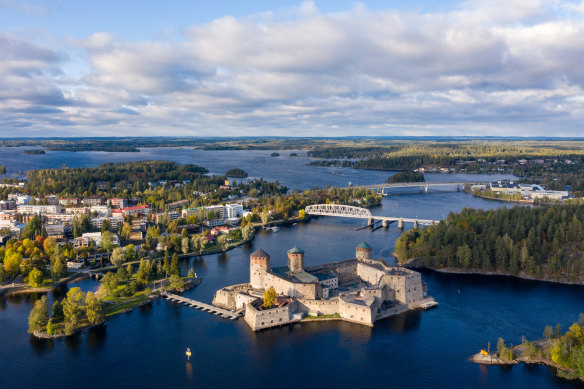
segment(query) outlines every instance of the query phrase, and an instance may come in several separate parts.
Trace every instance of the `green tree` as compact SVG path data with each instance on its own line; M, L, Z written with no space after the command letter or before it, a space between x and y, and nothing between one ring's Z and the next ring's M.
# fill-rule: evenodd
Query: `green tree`
M171 274L180 275L180 268L179 263L178 256L175 252L172 257L172 260L170 266L170 272Z
M125 252L125 260L128 261L134 261L137 257L137 251L135 245L131 244L129 244L124 248Z
M61 302L59 300L55 300L52 307L51 313L51 317L54 322L60 322L64 320L63 306Z
M11 254L4 258L4 269L7 275L10 276L17 274L20 269L20 266L22 262L22 258L23 258L21 254L17 252Z
M105 290L107 295L112 295L116 291L118 286L119 286L119 281L116 275L112 272L109 272L105 274L101 280L101 283Z
M33 240L38 236L43 234L43 224L42 220L39 216L35 216L28 221L26 225L23 229L21 233L21 238L25 239L27 238Z
M53 320L52 318L48 320L46 328L46 332L48 335L52 335L54 332L53 324Z
M120 267L125 260L126 257L123 249L119 247L116 247L112 252L110 259L111 263L116 267Z
M193 268L191 267L190 267L187 277L189 278L193 278L195 277L195 273Z
M546 339L550 339L553 337L554 333L553 328L551 325L546 325L543 332L543 337Z
M31 287L35 288L39 287L42 283L43 279L43 274L39 269L35 268L33 268L29 273L28 278L28 282Z
M105 219L104 221L103 219L101 230L102 234L105 232L110 232L112 231L112 227L110 222L109 219Z
M183 237L181 243L181 250L183 254L186 254L190 252L189 238L187 237ZM184 228L183 231L186 231Z
M229 245L227 241L227 237L226 235L222 235L217 238L217 246L224 252L226 251Z
M120 233L121 238L125 240L129 239L131 232L131 226L128 222L124 222Z
M170 277L170 287L173 289L182 289L184 286L184 282L182 278L178 275L176 274L172 274Z
M54 258L51 262L51 276L54 282L57 282L63 276L67 273L67 266L64 257L59 256L59 257Z
M264 295L263 304L265 308L270 308L275 304L275 300L277 296L277 294L274 288L275 287L271 287L265 291Z
M166 275L167 278L170 273L171 273L171 264L168 251L166 250L165 249L164 256L163 265L163 269Z
M252 238L254 234L255 230L255 229L251 223L246 225L242 228L242 236L244 240L248 240Z
M46 296L42 296L39 300L35 301L33 308L30 313L28 321L29 323L29 327L28 332L31 333L41 331L46 329L47 324L49 320L49 305Z
M63 309L65 325L65 333L68 335L72 334L80 324L85 312L84 301L85 303L85 293L78 287L74 287L69 290L63 304Z
M102 232L101 237L100 246L106 251L112 251L112 250L114 246L114 237L113 233L109 231L104 231L106 232Z
M102 324L105 320L105 316L102 301L90 291L88 291L86 297L85 301L86 317L90 324Z

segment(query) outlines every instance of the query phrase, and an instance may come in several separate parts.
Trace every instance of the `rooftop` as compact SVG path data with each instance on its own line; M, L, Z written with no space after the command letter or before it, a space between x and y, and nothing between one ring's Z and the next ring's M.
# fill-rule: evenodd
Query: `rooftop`
M304 251L296 245L294 247L289 250L288 249L288 253L293 254L300 254L304 253Z
M289 279L293 282L300 283L313 283L318 281L318 278L313 275L308 273L304 271L300 271L292 272L287 265L282 267L276 267L271 269L272 273L280 277Z
M357 246L357 248L363 249L367 249L368 250L372 248L368 243L363 241L364 242L359 243Z
M260 248L254 252L249 256L253 257L266 258L270 258L269 254L268 254Z

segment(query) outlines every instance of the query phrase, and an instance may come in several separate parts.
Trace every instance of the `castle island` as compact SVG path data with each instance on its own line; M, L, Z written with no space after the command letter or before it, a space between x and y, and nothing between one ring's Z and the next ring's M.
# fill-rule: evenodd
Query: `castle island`
M308 267L304 266L304 251L296 246L288 251L288 266L270 268L270 256L260 248L250 255L250 282L226 287L217 291L213 300L213 305L230 310L243 310L246 323L255 331L300 321L307 317L335 318L372 327L375 321L410 310L421 308L426 309L437 305L433 298L428 296L426 283L422 281L420 273L401 267L386 266L381 260L372 259L372 247L363 241L356 248L356 258ZM264 292L273 287L277 295L271 308L264 307Z

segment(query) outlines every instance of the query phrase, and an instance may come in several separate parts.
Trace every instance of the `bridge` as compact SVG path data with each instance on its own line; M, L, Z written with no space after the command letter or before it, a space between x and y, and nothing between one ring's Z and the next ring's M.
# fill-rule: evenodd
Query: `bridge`
M193 308L207 312L226 318L233 320L237 319L243 314L243 310L235 311L235 312L216 307L214 306L174 294L169 293L165 291L161 291L161 296L167 300L183 304L189 306Z
M354 206L337 204L316 204L314 205L310 205L305 208L305 212L310 215L342 217L363 219L367 219L369 225L373 225L377 221L382 221L384 227L387 227L391 223L398 222L398 228L403 228L405 222L410 222L414 224L414 228L418 227L418 225L429 225L440 222L439 221L414 218L410 218L386 216L372 215L368 209Z
M370 185L351 185L342 189L357 188L369 189L383 192L387 189L400 188L406 188L417 187L426 192L431 187L457 186L458 191L462 187L467 184L488 184L488 182L418 182L396 183L385 183Z

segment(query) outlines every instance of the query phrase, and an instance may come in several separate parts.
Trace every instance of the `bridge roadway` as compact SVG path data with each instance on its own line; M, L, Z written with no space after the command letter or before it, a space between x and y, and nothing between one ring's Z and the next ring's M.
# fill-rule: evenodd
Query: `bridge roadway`
M409 222L414 223L414 227L421 225L429 225L440 222L435 220L401 217L373 215L371 213L368 209L354 206L338 204L314 204L306 207L305 210L306 214L322 216L329 216L355 218L364 219L368 219L368 224L372 225L375 220L381 220L384 226L388 226L391 222L398 222L398 227L403 229L403 222Z
M442 186L463 186L466 184L488 184L488 182L410 182L406 183L385 183L370 185L355 185L343 188L344 189L354 188L373 189L387 189L398 188L419 187L427 191L429 187Z
M169 293L165 291L161 291L161 295L166 299L172 301L178 302L189 306L193 308L197 309L217 315L228 319L235 320L242 316L243 310L235 311L235 312L216 307L211 305L207 304L181 296L174 294Z

